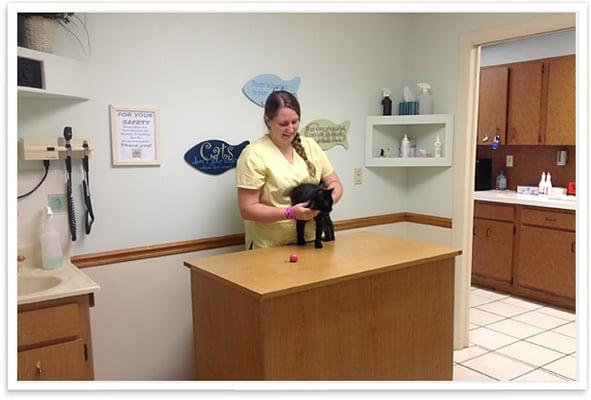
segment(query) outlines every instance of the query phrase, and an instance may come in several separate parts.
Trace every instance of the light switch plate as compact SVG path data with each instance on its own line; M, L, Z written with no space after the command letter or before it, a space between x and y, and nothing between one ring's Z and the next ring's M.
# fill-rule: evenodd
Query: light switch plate
M513 167L513 156L511 155L507 155L506 158L506 167Z
M362 168L354 168L354 183L355 185L362 184L363 179L362 172Z

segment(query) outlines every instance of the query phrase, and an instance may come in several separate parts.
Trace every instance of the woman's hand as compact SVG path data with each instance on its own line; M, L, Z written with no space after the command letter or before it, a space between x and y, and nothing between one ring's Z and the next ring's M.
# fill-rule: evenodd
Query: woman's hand
M297 204L293 206L296 221L297 220L307 221L312 219L317 216L320 212L319 210L314 210L307 207L306 208L307 202L303 202Z

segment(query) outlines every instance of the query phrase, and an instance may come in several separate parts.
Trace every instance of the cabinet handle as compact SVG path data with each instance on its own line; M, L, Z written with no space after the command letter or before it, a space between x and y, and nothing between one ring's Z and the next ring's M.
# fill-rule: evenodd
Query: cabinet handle
M485 233L486 237L490 237L489 232L491 229L492 228L488 227Z
M571 251L574 255L575 251L575 241L573 241L571 245Z
M545 220L551 222L556 222L556 218L552 217L546 217Z
M36 364L36 366L37 374L41 375L42 374L41 361L38 361Z

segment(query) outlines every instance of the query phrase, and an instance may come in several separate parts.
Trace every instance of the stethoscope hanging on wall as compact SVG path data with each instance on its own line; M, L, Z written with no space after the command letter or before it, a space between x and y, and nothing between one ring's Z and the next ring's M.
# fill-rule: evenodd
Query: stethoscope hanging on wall
M65 161L66 169L65 173L66 177L66 188L67 204L68 218L69 226L71 234L71 241L77 241L76 230L76 224L74 204L73 196L72 191L72 154L71 145L70 141L72 137L72 127L65 127L63 133L65 141L66 152Z
M86 209L85 214L85 233L90 234L92 225L94 221L94 215L91 200L90 194L89 173L89 150L88 143L84 140L83 145L84 153L82 161L83 169L84 170L83 187L84 204Z

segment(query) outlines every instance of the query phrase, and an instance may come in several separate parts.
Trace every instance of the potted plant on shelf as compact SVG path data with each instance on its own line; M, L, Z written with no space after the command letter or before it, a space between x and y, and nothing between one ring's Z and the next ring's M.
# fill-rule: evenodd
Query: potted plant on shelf
M86 55L90 55L90 42L87 28L85 22L73 13L18 13L18 45L24 47L48 53L52 53L55 40L57 26L60 25L77 40ZM84 31L87 40L88 52L77 35L66 26L73 22L77 23Z

